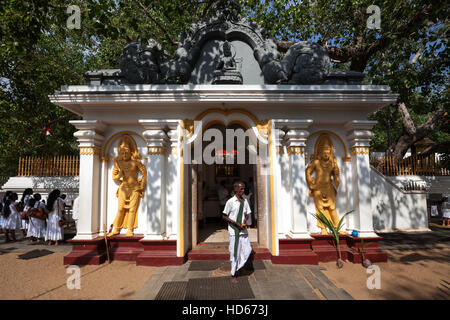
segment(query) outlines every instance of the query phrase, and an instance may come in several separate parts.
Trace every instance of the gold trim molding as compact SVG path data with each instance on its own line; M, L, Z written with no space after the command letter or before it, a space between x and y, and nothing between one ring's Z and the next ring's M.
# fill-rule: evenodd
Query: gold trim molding
M80 147L80 155L100 155L101 148L99 147Z
M163 146L148 146L148 154L151 155L164 155L165 153L165 147Z
M364 154L362 155L369 155L369 151L370 151L369 147L365 146L355 146L350 148L352 157L354 155Z
M300 155L305 153L305 146L289 146L287 149L289 155L295 154Z
M341 137L335 133L331 131L327 130L320 130L310 134L307 138L308 139L315 135L325 133L334 136L341 144L344 150L344 155L341 159L345 162L351 162L351 156L347 153L347 149L345 144ZM313 160L313 154L311 157L311 160Z
M127 134L132 136L134 135L141 139L145 144L146 142L146 140L139 134L133 131L126 130L124 131L120 131L114 134L109 137L104 145L102 155L105 156L107 155L107 152L110 146L110 145L117 136Z

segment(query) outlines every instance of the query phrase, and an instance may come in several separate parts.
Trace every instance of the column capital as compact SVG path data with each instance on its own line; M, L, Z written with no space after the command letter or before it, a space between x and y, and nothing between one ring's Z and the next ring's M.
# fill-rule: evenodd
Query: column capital
M73 120L69 122L79 130L74 133L74 135L78 140L80 149L82 154L90 154L92 147L93 148L99 148L102 144L104 140L104 136L103 134L106 130L107 126L103 122L96 120ZM90 151L82 150L84 147L84 149L88 148Z
M164 155L167 147L171 142L166 132L167 131L172 131L171 128L175 128L179 125L177 121L172 121L152 119L150 120L139 120L139 123L144 127L143 136L146 140L148 149L148 154L153 155Z
M303 147L303 149L306 145L306 141L308 137L310 134L310 132L306 130L296 129L289 129L286 134L285 136L285 140L286 146L291 147Z
M373 126L377 123L377 121L359 120L354 120L346 123L345 127L347 130L347 139L349 140L351 147L351 154L357 154L362 150L363 153L368 153L368 148L370 144L371 139L374 134L371 130Z

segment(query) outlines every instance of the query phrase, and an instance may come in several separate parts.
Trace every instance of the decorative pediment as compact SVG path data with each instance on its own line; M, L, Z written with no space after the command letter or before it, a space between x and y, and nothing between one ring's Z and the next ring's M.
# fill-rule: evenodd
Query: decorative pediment
M192 25L190 29L182 34L174 55L170 57L152 38L146 45L138 41L130 42L124 49L120 59L120 70L106 70L86 73L86 77L91 84L158 84L162 83L173 84L301 84L349 84L360 83L362 79L362 74L338 73L329 73L330 60L327 51L317 43L307 42L299 42L290 47L283 60L272 37L267 33L265 29L242 17L240 4L234 0L219 0L212 5L211 16L207 17ZM223 70L221 63L232 58L236 70ZM224 47L231 46L232 53L231 57L224 52Z

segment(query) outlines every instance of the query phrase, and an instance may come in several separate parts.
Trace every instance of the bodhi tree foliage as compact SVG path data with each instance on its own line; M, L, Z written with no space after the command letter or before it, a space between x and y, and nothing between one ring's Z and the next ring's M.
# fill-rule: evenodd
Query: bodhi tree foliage
M208 15L215 0L118 0L114 1L70 0L0 0L0 96L0 126L2 142L0 146L0 175L15 175L18 156L35 156L77 153L77 144L73 136L75 130L67 121L79 117L50 103L48 97L63 85L84 84L83 73L89 70L119 67L119 56L128 41L154 39L169 53L174 52L181 33L189 28L191 24ZM399 158L417 141L426 136L436 142L433 151L442 151L450 138L445 122L445 107L448 102L448 8L443 1L351 1L239 0L245 16L261 25L273 35L281 52L285 52L293 43L306 40L317 41L328 50L334 69L360 71L367 74L366 83L387 84L399 96L396 104L386 107L370 117L378 120L371 149L378 151L388 150ZM373 12L366 13L371 4L380 7L380 30L368 28L367 21ZM72 28L74 10L70 5L79 7L79 27ZM51 135L45 136L46 128L51 128Z
M308 40L317 42L326 48L333 63L333 69L363 72L367 75L366 80L373 84L382 84L389 85L392 91L399 95L397 102L372 115L370 119L379 120L374 129L375 135L372 142L372 150L385 151L399 158L403 157L407 150L423 138L428 137L436 143L427 152L434 151L449 154L450 133L445 128L445 107L449 105L448 77L449 73L449 55L448 44L449 22L449 7L445 1L404 1L375 1L371 0L343 1L314 0L308 1L284 0L269 1L259 0L243 0L242 2L250 19L262 25L278 39L277 44L280 51L286 51L295 42ZM380 29L373 28L373 19L378 19ZM377 6L379 13L373 9L373 5Z
M0 176L12 176L17 174L18 158L22 156L52 156L58 154L74 154L78 152L77 143L73 135L76 129L67 122L72 119L80 119L76 115L50 103L48 96L51 95L63 85L77 85L86 83L83 75L85 71L106 68L118 68L123 47L131 40L153 38L160 42L167 51L172 52L176 49L176 40L181 31L187 29L189 25L206 14L212 2L170 0L141 1L137 0L123 1L102 1L88 0L84 1L30 0L0 0L0 88L0 131L2 140L0 146ZM77 22L73 15L77 13L74 6L79 8L79 26L73 25Z

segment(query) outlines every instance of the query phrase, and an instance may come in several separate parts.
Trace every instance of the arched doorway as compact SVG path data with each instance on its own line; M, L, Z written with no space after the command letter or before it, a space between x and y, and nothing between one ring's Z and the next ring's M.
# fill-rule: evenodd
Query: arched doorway
M217 130L223 138L220 148L212 149L211 156L215 158L214 163L209 164L205 161L197 166L197 238L196 245L202 245L206 243L225 243L229 241L228 237L227 224L223 222L221 218L223 207L226 201L233 196L233 184L238 181L244 182L246 186L245 195L250 205L252 211L251 218L251 223L248 230L251 242L258 243L258 232L257 234L258 218L257 207L255 206L257 195L255 188L256 165L252 159L252 154L255 150L251 148L252 143L251 138L247 135L243 140L238 138L238 134L244 134L247 129L243 125L235 123L227 126L217 123L209 126L205 130ZM208 153L208 145L216 141L203 141L202 149L204 153ZM232 133L234 134L232 146L227 146L227 135Z

